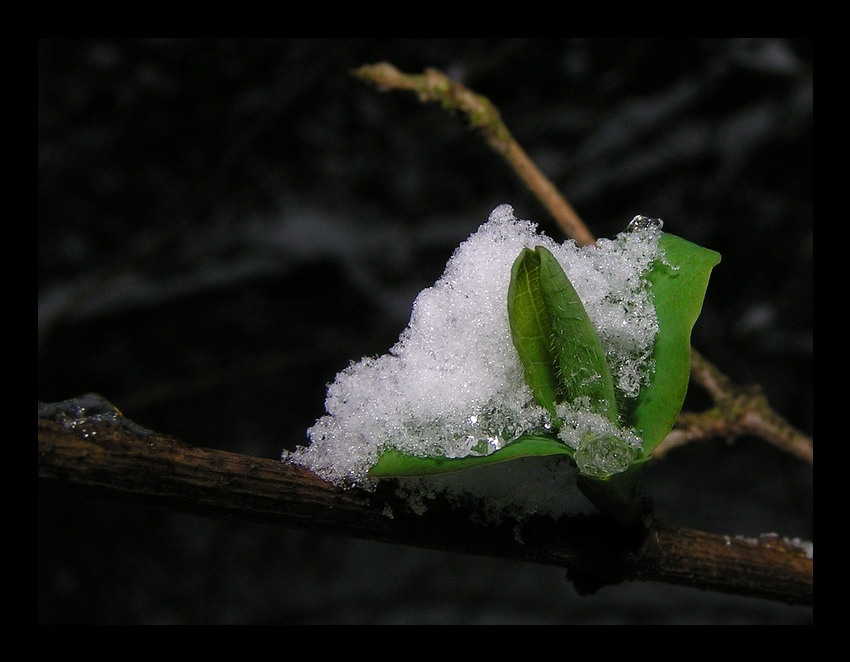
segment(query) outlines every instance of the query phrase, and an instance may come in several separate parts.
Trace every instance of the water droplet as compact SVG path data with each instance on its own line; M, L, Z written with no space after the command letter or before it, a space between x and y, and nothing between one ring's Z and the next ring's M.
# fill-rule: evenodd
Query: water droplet
M475 456L487 456L504 446L504 440L498 435L483 437L467 436L467 454Z
M62 424L65 428L73 431L84 438L95 437L99 428L107 427L120 428L136 436L149 436L152 432L125 418L119 410L105 398L95 393L89 393L78 397L55 403L38 403L38 418L52 420Z
M604 477L623 472L630 467L636 456L636 450L622 440L612 435L594 435L590 434L583 437L575 454L575 460L581 473L589 476Z
M632 232L648 229L652 229L661 230L663 226L663 220L659 218L652 218L641 215L636 215L627 226L627 231Z

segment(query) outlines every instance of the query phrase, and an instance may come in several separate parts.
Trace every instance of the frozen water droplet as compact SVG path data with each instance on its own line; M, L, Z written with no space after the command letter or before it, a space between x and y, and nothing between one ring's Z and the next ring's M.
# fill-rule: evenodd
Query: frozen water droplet
M484 456L489 455L503 447L505 444L504 440L498 435L477 438L472 436L467 438L468 448L468 454L476 456Z
M578 449L575 454L575 460L581 473L589 476L604 477L623 472L630 467L636 456L636 450L617 437L609 435L585 435L581 441Z
M98 429L103 427L120 428L136 436L149 436L151 432L130 420L125 418L119 410L105 398L95 393L88 393L78 397L55 403L38 403L38 418L52 420L62 424L67 429L72 430L84 438L96 436Z
M627 226L627 231L632 232L647 229L652 229L661 230L663 226L663 220L659 218L652 218L641 215L636 215Z

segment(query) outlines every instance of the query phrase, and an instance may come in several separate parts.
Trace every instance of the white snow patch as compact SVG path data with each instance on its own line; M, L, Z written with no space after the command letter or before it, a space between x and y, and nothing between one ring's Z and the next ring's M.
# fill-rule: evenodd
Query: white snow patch
M549 419L546 411L535 403L511 337L507 309L507 295L512 265L522 249L544 246L556 257L578 293L606 351L615 385L623 398L634 398L653 368L650 358L658 326L645 275L659 255L657 227L644 227L596 242L596 246L579 247L571 240L559 243L537 231L536 223L515 218L512 206L502 205L493 210L488 220L455 250L440 280L417 295L409 323L388 353L378 357L365 357L341 371L327 388L326 413L308 430L309 444L283 454L282 460L306 467L324 479L339 484L371 485L368 472L384 450L391 448L420 457L441 456L452 458L492 453L526 432L540 432ZM433 485L456 480L448 477L429 477Z

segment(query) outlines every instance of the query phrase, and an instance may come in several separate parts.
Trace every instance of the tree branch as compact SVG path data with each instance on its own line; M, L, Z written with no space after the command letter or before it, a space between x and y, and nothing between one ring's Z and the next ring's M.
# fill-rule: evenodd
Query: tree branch
M354 75L382 90L414 91L422 102L438 102L447 110L464 114L472 127L479 130L489 145L500 154L549 212L567 236L572 238L580 245L595 243L595 239L573 208L531 160L509 132L495 106L485 97L477 94L435 69L426 69L423 75L402 73L391 64L384 62L372 65L365 65L355 70ZM716 406L701 414L681 414L675 428L656 449L653 456L658 458L670 450L689 442L721 437L731 440L748 433L755 435L809 463L813 463L813 440L796 429L770 408L767 400L757 386L746 389L738 387L696 351L692 349L692 379L708 391Z
M354 71L354 75L382 89L397 89L415 92L422 102L438 102L447 110L461 113L466 116L471 127L479 131L492 149L504 158L527 187L550 212L563 231L580 245L595 244L595 239L577 213L536 165L513 137L504 123L496 107L485 97L477 94L435 69L426 69L423 75L404 74L386 61L373 65L365 65Z
M693 441L715 438L723 438L731 442L744 435L749 434L759 437L806 462L813 463L813 444L811 439L792 426L770 408L767 398L759 386L740 387L736 385L718 369L692 348L692 379L705 388L716 404L710 409L699 413L682 412L678 417L674 428L652 454L654 458L661 457L674 448Z
M424 515L415 515L386 482L374 492L337 488L304 469L277 461L190 446L178 439L146 431L119 415L72 421L38 419L38 488L66 490L100 498L121 499L151 506L209 516L242 518L295 527L323 529L345 535L394 543L565 567L567 576L581 593L592 593L603 586L631 580L656 581L813 607L813 564L805 545L773 536L756 540L735 538L666 526L647 518L646 526L638 531L624 531L602 517L568 517L555 521L544 517L523 522L520 543L513 525L489 526L474 524L466 514L439 502Z

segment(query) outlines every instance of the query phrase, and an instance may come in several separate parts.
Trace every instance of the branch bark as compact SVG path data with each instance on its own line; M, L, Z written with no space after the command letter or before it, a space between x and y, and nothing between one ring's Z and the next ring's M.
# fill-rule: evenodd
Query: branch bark
M383 62L373 65L365 65L355 70L354 75L382 89L397 89L415 92L422 102L438 102L447 110L465 115L471 127L479 131L490 147L504 158L526 186L550 212L563 231L580 245L595 244L595 238L573 208L544 174L540 170L525 151L513 137L501 118L497 108L485 97L474 92L435 69L426 69L423 75L404 74L390 64Z
M316 528L361 538L563 567L580 593L591 593L606 585L632 580L661 582L784 602L795 605L813 606L813 563L804 545L774 536L758 539L744 539L667 526L648 518L641 530L624 531L602 517L567 517L560 520L532 519L522 525L522 542L518 542L513 525L485 526L472 522L466 514L438 504L423 515L415 515L389 487L372 492L334 487L304 469L277 461L191 446L176 438L146 431L120 416L68 422L38 418L38 488L65 490L100 498L121 499L152 506L217 517L235 517L295 527Z

